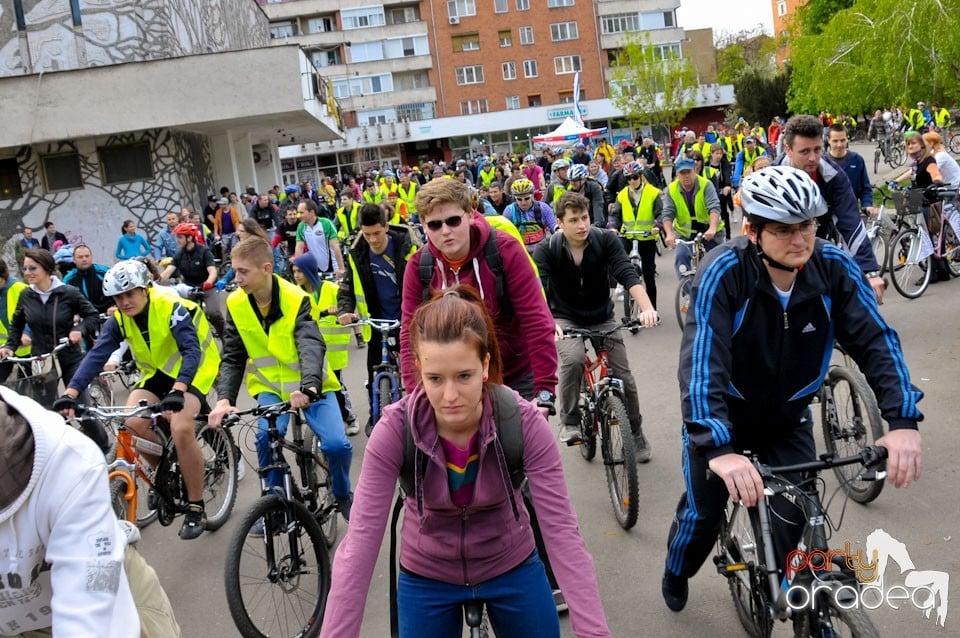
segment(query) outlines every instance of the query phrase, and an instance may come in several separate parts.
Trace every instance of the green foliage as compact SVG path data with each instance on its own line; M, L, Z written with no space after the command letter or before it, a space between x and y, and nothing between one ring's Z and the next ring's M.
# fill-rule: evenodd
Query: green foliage
M738 115L742 115L750 122L757 122L764 126L772 120L774 116L788 116L787 93L790 82L790 67L776 76L771 76L759 70L749 69L738 77L734 84L738 110Z
M761 28L749 30L743 30L732 34L726 35L716 43L717 52L716 57L717 63L718 83L723 84L733 84L744 73L750 71L760 71L768 75L773 75L775 71L774 57L777 49L777 42L771 37L763 33Z
M960 98L960 8L956 0L927 0L920 2L904 2L900 0L856 0L850 8L837 12L822 28L820 34L804 33L791 42L791 62L793 69L788 99L793 112L869 112L882 105L913 103L920 100L952 104Z
M628 38L616 58L616 64L611 70L611 99L631 123L645 125L664 125L671 128L679 124L695 104L696 74L690 61L669 53L663 58L660 47L650 45L648 39L634 36Z
M854 0L808 0L808 2L797 10L799 25L803 34L814 35L819 35L824 27L836 13L850 7L854 4Z

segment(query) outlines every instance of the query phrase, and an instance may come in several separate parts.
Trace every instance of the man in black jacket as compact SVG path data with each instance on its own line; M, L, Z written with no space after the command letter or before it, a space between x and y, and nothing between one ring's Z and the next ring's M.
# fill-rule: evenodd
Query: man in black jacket
M338 295L338 320L343 326L352 323L361 318L400 319L403 277L408 258L416 252L409 231L399 226L389 226L383 209L375 204L364 204L359 211L360 233L349 250L344 275L341 280ZM364 325L364 338L370 342L367 350L368 398L372 398L374 367L381 362L381 334ZM389 336L388 346L392 356L399 361L399 328ZM373 426L372 421L368 420L364 431L369 436Z
M534 257L550 309L556 321L557 346L560 364L558 394L558 405L561 422L560 440L572 445L580 440L579 424L581 418L578 402L585 352L580 339L562 339L564 329L574 327L607 330L615 327L613 306L607 285L596 285L612 276L634 299L641 310L640 320L646 328L656 325L658 316L643 288L639 275L630 263L616 234L591 226L588 200L580 193L568 192L558 198L556 212L560 231L536 247ZM604 341L608 349L608 359L613 375L622 380L629 418L636 445L637 461L646 462L652 457L650 447L643 433L636 383L629 366L625 345L619 334L613 334Z
M62 233L56 230L54 222L48 221L44 223L45 233L40 242L40 247L52 253L56 252L53 246L56 241L61 241L65 244L69 243L66 236Z

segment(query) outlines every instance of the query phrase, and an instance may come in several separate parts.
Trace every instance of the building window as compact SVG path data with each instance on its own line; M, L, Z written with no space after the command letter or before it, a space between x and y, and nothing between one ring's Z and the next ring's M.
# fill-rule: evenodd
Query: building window
M447 0L448 17L452 18L476 15L476 9L475 0Z
M341 10L341 19L344 30L374 27L385 25L385 15L382 5L377 6L369 6L352 9L345 9Z
M558 41L574 40L578 39L578 26L576 22L565 22L563 23L554 23L550 25L551 35L551 40L555 42Z
M297 35L294 21L287 21L285 22L272 23L270 26L270 37L273 39L280 39Z
M571 90L558 91L558 99L559 103L573 103L573 91ZM585 101L585 92L581 89L579 100L581 101Z
M417 36L387 39L383 41L383 51L385 59L396 59L429 54L429 48L426 36Z
M529 26L519 27L519 31L520 41L521 45L530 45L534 43L533 27Z
M494 9L495 13L506 13L508 10L508 0L494 0Z
M682 56L681 46L679 42L672 43L666 43L658 45L652 45L654 57L659 60L680 59Z
M462 115L469 115L473 114L486 113L489 111L488 106L488 99L478 99L474 100L460 101L460 110Z
M529 78L538 77L538 73L537 60L533 59L523 61L524 75L525 78Z
M314 51L310 52L310 57L314 67L321 68L333 65L342 64L343 61L340 49Z
M460 67L456 68L456 72L457 84L462 85L479 84L484 82L483 65L474 65L470 66Z
M520 97L515 95L513 96L506 96L506 109L511 110L520 109Z
M97 150L100 162L104 185L143 180L151 180L154 176L149 143L144 142L129 145L101 147Z
M471 34L457 35L452 38L454 52L479 51L480 49L479 35L476 32Z
M509 30L503 30L498 32L498 36L500 47L508 47L512 46L512 32Z
M67 153L43 156L40 159L45 186L48 192L53 192L83 188L83 181L80 168L80 160L78 152Z
M574 6L574 0L547 0L547 4L548 8L552 8L569 7Z
M334 31L334 26L333 19L329 17L324 17L322 18L316 18L308 19L306 23L307 26L306 33L310 34Z
M540 94L535 94L531 95L528 95L528 107L537 107L542 106L542 100Z
M510 61L502 63L502 74L504 80L513 80L517 79L517 74L515 62Z
M781 17L785 16L787 13L787 4L785 0L779 0L777 3L777 8L778 16Z
M516 0L516 7L517 11L530 11L530 0Z
M15 157L6 159L0 159L0 199L13 199L22 196L22 189L18 163Z
M359 96L368 94L394 92L393 76L390 73L377 75L365 76L343 77L333 80L334 96L340 99L345 99L354 96Z
M419 7L416 6L412 7L402 7L390 9L387 14L388 24L402 24L420 21Z
M640 14L640 25L642 30L651 30L667 28L672 28L676 25L673 11L658 11L654 12L645 12Z
M640 31L640 16L636 13L630 14L620 14L604 16L601 19L601 30L603 34L611 34Z
M557 75L574 73L581 70L581 59L579 55L566 55L562 56L558 56L554 58L555 68L555 72Z

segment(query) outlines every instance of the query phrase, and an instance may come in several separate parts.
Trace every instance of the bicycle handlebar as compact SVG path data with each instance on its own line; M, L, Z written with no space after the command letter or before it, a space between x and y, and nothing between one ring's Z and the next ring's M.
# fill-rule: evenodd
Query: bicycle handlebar
M619 324L608 330L593 330L585 328L573 327L568 327L563 330L563 339L576 338L604 338L624 329L639 328L645 327L637 320L632 320L628 322Z
M160 403L147 404L146 400L141 400L137 406L100 406L79 404L75 409L75 413L79 416L89 414L104 419L109 420L142 416L146 413L151 415L161 414Z
M884 461L888 455L887 448L880 446L868 446L855 455L839 458L832 454L824 454L820 456L819 460L783 466L769 466L762 463L754 456L752 458L753 464L763 479L770 479L782 474L799 472L820 471L848 465L860 464L869 469L873 469Z
M360 319L352 323L343 325L342 327L369 326L381 332L388 332L399 327L401 323L400 320L391 320L371 318L367 318L365 319Z
M3 358L3 361L15 363L26 363L41 362L49 358L70 345L69 339L65 337L59 340L58 345L53 348L50 352L37 355L32 355L25 357L10 356Z
M676 238L676 243L686 245L692 247L702 243L704 240L704 236L702 232L698 232L693 239L689 240L685 240L679 237Z
M239 422L241 417L250 415L257 416L262 416L268 418L274 418L278 417L285 412L291 411L289 400L277 403L264 405L260 405L247 409L230 412L224 416L222 423L222 427L231 427Z

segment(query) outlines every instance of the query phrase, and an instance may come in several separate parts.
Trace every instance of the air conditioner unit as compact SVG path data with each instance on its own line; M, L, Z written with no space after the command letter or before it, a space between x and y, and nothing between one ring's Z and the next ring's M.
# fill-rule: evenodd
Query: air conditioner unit
M449 24L454 25L458 25L460 21L460 20L459 16L450 16L449 19Z

